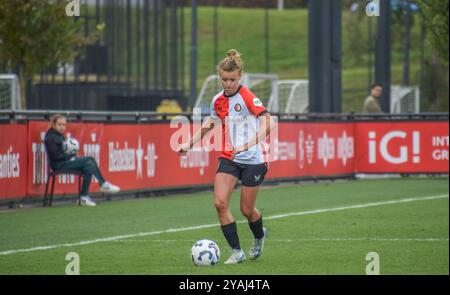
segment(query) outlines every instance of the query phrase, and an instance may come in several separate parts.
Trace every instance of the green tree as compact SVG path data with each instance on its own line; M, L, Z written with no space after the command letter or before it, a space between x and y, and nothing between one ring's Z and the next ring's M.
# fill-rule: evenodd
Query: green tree
M420 6L425 22L428 35L428 39L433 47L436 51L440 58L448 65L449 39L449 0L416 0Z
M345 64L346 67L351 67L363 64L364 56L367 55L369 48L369 43L367 29L367 17L364 10L360 10L353 12L347 12L343 13L343 18L342 18L344 30L343 33L343 52Z
M9 69L18 71L20 77L21 99L22 108L26 106L25 83L41 70L56 66L59 62L69 62L75 57L79 49L88 44L90 40L81 34L79 28L81 22L76 22L73 17L67 16L65 10L67 2L63 0L17 0L11 1L0 1L0 61L7 65Z

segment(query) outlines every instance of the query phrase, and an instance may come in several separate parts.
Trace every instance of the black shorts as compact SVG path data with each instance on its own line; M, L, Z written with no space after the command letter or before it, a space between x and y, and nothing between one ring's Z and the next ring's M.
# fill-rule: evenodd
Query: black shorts
M268 171L268 163L256 164L243 164L235 162L225 158L219 158L219 163L218 167L217 172L226 173L234 176L240 180L243 186L251 187L255 187L260 185L263 181Z

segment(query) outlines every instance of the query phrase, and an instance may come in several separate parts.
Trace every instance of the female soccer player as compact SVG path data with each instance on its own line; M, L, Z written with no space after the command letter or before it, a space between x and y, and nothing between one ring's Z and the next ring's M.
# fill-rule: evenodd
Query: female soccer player
M45 144L50 163L50 167L56 172L64 172L79 171L84 175L81 192L81 204L87 206L96 206L96 204L88 194L89 186L94 175L100 184L100 190L104 192L115 193L120 191L119 187L105 181L95 160L93 157L77 157L74 155L68 155L63 152L63 143L65 139L64 135L67 123L67 119L63 116L58 114L51 118L51 126L45 136Z
M214 184L214 201L223 233L232 250L232 254L224 264L231 264L242 263L246 258L245 254L240 245L236 223L229 208L229 204L232 193L238 180L242 182L240 206L241 212L247 219L251 230L254 236L253 245L249 252L249 258L253 260L258 258L263 252L264 242L267 236L267 230L263 225L261 213L255 207L258 190L268 170L267 155L265 154L267 150L263 141L276 124L259 99L250 90L243 86L239 82L243 72L243 62L238 51L232 49L227 52L227 57L220 61L217 67L223 90L214 97L211 106L211 115L203 124L200 132L194 135L188 143L184 143L178 151L178 155L184 155L217 124L222 125L222 149L219 159L219 163Z

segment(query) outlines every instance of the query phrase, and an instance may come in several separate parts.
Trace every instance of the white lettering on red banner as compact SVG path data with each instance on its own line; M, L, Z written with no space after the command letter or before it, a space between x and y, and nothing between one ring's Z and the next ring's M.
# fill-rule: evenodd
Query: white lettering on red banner
M128 142L125 142L123 148L120 148L120 144L118 142L114 143L115 142L109 142L109 165L108 170L109 172L132 171L136 170L135 149L133 148L128 148Z
M408 133L401 131L396 130L387 133L379 139L377 137L377 133L373 131L369 132L369 163L373 164L377 164L377 148L384 160L392 164L402 164L408 162L409 160L408 146L406 140L410 139L410 143L412 147L412 162L417 164L420 163L420 132L414 131L408 137ZM390 142L396 139L400 139L404 140L405 144L401 145L395 152L389 148Z
M433 148L432 155L433 159L439 161L448 161L449 159L449 136L434 136L432 139L432 145L434 149Z
M341 159L344 166L348 165L347 164L348 159L352 159L354 156L354 139L352 136L348 136L345 130L344 129L342 136L338 138L338 159Z
M153 177L155 176L156 168L156 161L158 158L158 156L156 154L156 148L154 143L149 143L147 146L147 156L144 157L147 163L147 177Z
M11 145L7 150L6 154L0 154L0 179L5 179L16 178L20 177L20 155L19 153L15 153L14 154L13 149Z
M318 139L318 159L323 161L323 166L327 168L328 162L328 161L334 159L335 157L335 142L334 138L330 138L327 133L326 131L325 131L322 136L322 137Z
M285 161L296 160L296 144L295 142L291 142L281 141L275 140L274 152L275 160L281 161Z
M186 156L180 157L180 168L200 168L200 175L204 175L205 166L206 167L210 166L209 165L209 152L207 149L203 148L195 148L188 152Z

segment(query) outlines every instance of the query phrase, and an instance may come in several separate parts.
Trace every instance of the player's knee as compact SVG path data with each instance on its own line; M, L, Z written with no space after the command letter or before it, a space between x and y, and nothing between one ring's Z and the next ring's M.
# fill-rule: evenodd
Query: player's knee
M216 200L214 204L217 211L219 212L223 212L227 210L228 210L228 204L226 202L218 200Z
M86 164L85 166L84 164L84 169L83 169L85 173L93 173L95 168L95 163L90 161L89 160Z
M94 166L96 165L96 162L94 158L90 156L89 155L88 160L89 165Z
M255 208L253 207L242 206L241 208L241 212L243 216L247 218L251 218L255 210Z

